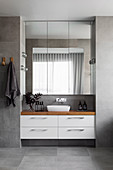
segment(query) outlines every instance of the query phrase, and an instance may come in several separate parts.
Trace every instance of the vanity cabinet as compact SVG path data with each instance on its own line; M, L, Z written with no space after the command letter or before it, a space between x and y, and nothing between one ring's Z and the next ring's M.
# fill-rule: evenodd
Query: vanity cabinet
M92 127L82 127L80 128L76 127L70 128L64 127L66 128L59 128L59 139L94 139L95 137L94 132L94 128Z
M47 127L47 128L42 127L36 128L38 127L31 127L33 128L25 127L27 128L23 127L21 130L21 139L57 139L57 128L54 128L50 127L52 128Z
M45 115L39 116L41 115L38 115L34 116L21 116L21 138L24 139L57 139L58 137L58 117L56 116L49 116Z
M90 116L86 115L86 116L83 115L79 116L81 115L77 115L75 116L59 116L59 133L58 131L59 135L59 139L94 139L95 137L94 120L95 117L94 116Z
M35 115L37 116L31 115L33 116L21 116L21 123L22 127L57 127L58 123L58 116L54 116L40 115Z
M70 115L69 116L65 115L26 115L22 115L21 118L21 139L95 139L95 130L94 126L95 122L95 116L93 115Z
M76 127L74 126L79 127L83 127L81 126L86 127L90 127L94 126L94 116L90 116L86 115L87 116L81 115L77 115L75 116L59 116L59 126L62 127Z

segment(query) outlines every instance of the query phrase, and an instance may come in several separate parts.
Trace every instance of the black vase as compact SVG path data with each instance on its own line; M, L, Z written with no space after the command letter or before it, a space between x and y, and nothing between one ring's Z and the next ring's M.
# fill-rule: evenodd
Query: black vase
M85 112L87 109L87 105L85 101L84 100L83 109Z
M82 104L80 100L78 107L79 112L80 111L84 108L82 108Z

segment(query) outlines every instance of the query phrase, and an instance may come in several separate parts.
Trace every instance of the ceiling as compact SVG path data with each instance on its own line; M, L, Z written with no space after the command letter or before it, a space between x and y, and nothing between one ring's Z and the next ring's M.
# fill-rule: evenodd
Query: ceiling
M68 20L84 18L95 16L113 16L113 0L0 0L0 16L22 16L24 20Z

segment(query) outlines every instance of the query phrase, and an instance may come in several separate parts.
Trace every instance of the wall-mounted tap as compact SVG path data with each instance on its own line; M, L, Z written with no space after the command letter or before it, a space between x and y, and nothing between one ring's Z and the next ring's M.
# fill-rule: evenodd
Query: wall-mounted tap
M28 71L28 67L27 69L24 65L21 65L21 70L26 71Z
M68 100L65 98L56 98L56 102L63 103L64 103Z

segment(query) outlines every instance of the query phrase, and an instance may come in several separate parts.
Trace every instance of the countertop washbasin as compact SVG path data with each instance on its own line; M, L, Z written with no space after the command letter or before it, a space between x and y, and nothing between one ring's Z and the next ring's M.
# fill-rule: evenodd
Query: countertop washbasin
M48 111L69 111L70 110L70 106L68 105L48 105L47 108Z

